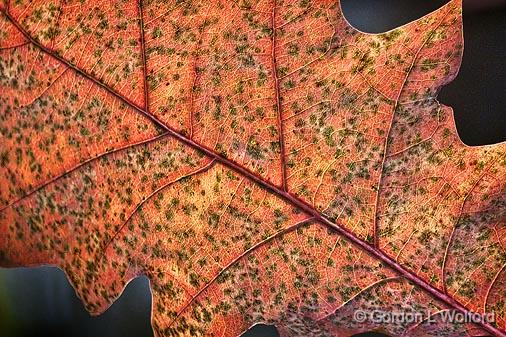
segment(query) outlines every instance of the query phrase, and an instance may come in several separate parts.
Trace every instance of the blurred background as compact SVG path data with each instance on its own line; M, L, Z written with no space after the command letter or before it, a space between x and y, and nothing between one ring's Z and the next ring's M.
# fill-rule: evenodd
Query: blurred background
M0 269L0 337L134 337L153 337L150 322L151 297L148 278L139 277L129 284L122 295L107 312L98 317L90 317L76 296L62 271L53 267ZM458 77L441 91L439 98L441 102L454 108L457 127L461 139L468 145L482 145L506 141L506 68L504 64L506 57L506 0L464 0L464 27L465 45L463 63ZM341 0L345 15L352 25L365 32L377 33L386 31L420 17L443 5L448 1L436 0ZM278 336L274 327L259 325L245 333L243 337L273 337ZM360 337L377 337L385 335L370 332Z

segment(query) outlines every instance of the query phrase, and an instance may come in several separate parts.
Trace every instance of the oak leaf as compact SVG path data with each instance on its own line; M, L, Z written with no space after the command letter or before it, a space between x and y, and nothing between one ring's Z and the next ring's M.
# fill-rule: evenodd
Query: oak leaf
M463 52L461 0L454 0L427 16L383 34L366 34L355 29L345 20L338 1L198 1L3 1L0 5L0 265L6 266L56 265L63 269L90 313L99 314L108 308L131 279L142 273L150 278L153 298L152 325L157 336L236 336L256 322L276 324L282 336L339 336L378 328L394 336L471 336L481 331L505 337L506 143L469 148L459 140L451 109L436 101L438 90L456 76ZM357 320L356 310L416 313L424 310L433 314L423 322ZM446 312L494 312L496 322L454 323L443 320Z

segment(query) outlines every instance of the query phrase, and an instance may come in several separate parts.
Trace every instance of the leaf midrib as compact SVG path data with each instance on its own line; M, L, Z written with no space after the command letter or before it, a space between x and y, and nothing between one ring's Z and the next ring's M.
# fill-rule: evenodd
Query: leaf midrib
M315 221L329 228L385 264L405 278L426 291L435 298L453 308L465 314L469 314L472 312L451 296L430 284L411 271L401 265L377 247L371 245L356 236L345 228L333 222L326 216L301 199L279 187L270 183L252 171L216 153L207 147L188 138L165 124L145 109L140 107L132 101L84 70L71 63L52 50L44 46L31 36L10 14L7 7L2 12L6 17L27 40L42 51L54 58L79 74L105 90L118 99L139 113L143 115L169 135L189 146L200 151L218 162L253 181L272 193L305 212L313 217ZM497 336L506 337L506 333L487 322L480 322L479 325L489 332Z

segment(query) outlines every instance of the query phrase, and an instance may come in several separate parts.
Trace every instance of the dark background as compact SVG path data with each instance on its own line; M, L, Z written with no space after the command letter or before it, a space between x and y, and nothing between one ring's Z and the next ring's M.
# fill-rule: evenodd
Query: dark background
M30 268L0 269L0 337L101 337L153 337L150 322L151 297L148 278L143 277L137 278L129 284L122 295L107 312L98 317L89 317L60 269L50 267ZM465 45L463 63L458 77L441 91L439 101L453 107L458 131L463 142L469 145L490 144L506 140L506 68L504 64L506 57L506 0L464 0L464 27ZM423 16L447 2L440 0L341 0L344 12L351 24L362 31L374 33L383 32ZM260 325L245 333L243 337L277 337L276 328ZM380 334L368 333L362 337L385 336Z

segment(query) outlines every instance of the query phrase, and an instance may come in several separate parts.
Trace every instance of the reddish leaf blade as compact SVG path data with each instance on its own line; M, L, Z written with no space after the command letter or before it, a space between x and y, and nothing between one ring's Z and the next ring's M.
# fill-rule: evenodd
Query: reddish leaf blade
M90 311L97 314L109 306L130 279L141 272L149 275L153 283L154 303L153 327L159 335L236 335L259 320L277 324L285 335L312 336L359 332L356 322L345 320L352 310L382 305L439 310L435 318L446 312L501 311L504 270L503 248L505 144L471 149L460 144L449 110L435 101L438 89L456 75L462 52L461 3L455 0L432 14L386 34L374 35L357 32L344 20L338 3L323 1L290 3L120 2L102 8L92 5L15 4L5 12L8 38L2 38L3 117L2 167L7 177L0 215L0 257L4 265L56 264L63 267ZM450 325L438 318L430 325L385 323L382 327L393 335L448 333L452 335L472 334L476 326ZM479 326L499 336L505 333L487 322ZM391 296L392 287L401 294L408 288L415 296ZM68 38L82 49L61 47ZM93 54L76 60L75 54L94 50ZM21 153L21 161L11 161L10 152ZM47 72L29 72L46 64ZM104 115L115 122L99 123ZM94 22L96 29L89 32L86 25ZM68 28L64 35L56 23Z

